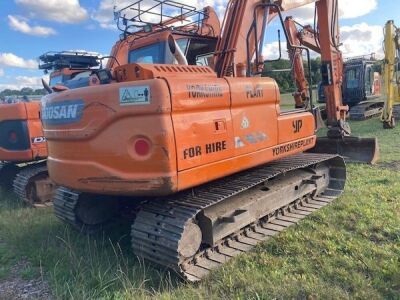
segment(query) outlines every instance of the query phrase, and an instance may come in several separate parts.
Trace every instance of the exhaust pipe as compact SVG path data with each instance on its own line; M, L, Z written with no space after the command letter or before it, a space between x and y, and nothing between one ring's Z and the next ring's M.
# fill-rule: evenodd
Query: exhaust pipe
M367 138L353 137L349 136L351 137L333 138L323 137L317 138L316 146L308 152L316 153L320 153L337 154L343 157L346 162L374 164L379 160L379 149L378 142L377 138Z

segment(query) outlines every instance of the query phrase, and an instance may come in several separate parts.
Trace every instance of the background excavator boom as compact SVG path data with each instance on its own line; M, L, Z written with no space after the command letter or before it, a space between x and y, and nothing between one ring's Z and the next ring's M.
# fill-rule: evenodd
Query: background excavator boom
M384 39L384 50L385 54L384 65L384 78L386 99L384 109L382 113L382 117L383 127L386 129L395 128L395 121L396 113L400 115L399 105L395 106L395 102L400 102L399 92L398 69L400 46L400 30L395 26L394 21L390 20L385 24Z
M310 26L305 26L298 32L295 21L291 18L287 18L284 25L287 33L288 41L289 56L293 63L293 73L298 90L295 94L296 107L304 106L304 102L309 98L308 83L305 78L305 74L302 59L301 50L292 46L303 46L311 49L321 54L321 63L322 83L326 100L327 123L328 129L327 138L319 138L316 148L313 151L324 153L338 153L346 157L351 161L373 163L377 161L379 154L378 144L376 138L367 138L363 139L350 136L351 132L350 127L346 119L349 106L343 105L342 96L343 72L343 59L342 54L339 48L340 44L340 39L338 19L338 0L321 0L316 2L316 31Z

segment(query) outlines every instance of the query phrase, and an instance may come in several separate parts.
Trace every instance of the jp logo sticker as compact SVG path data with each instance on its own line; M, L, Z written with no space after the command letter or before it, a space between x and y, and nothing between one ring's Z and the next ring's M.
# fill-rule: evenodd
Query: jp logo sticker
M133 87L126 87L120 88L119 93L120 106L121 105L145 105L150 104L150 87L148 86L137 86Z

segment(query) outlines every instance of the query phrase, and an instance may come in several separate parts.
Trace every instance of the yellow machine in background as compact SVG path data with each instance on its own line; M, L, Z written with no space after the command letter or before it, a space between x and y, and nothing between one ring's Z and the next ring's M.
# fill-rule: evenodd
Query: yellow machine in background
M385 24L384 39L384 51L385 55L384 64L384 78L386 98L385 104L382 116L383 127L386 129L390 129L395 127L395 119L400 117L400 94L399 90L400 86L399 68L400 46L400 29L395 26L392 19Z

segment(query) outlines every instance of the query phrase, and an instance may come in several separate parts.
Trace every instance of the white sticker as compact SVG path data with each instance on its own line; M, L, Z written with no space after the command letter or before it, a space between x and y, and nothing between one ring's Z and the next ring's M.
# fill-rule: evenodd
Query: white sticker
M150 87L148 86L136 86L134 87L126 87L120 88L119 93L120 105L145 105L150 104Z
M245 116L244 116L241 123L241 129L248 129L250 127L250 123L249 119Z
M240 137L235 137L235 148L240 148L245 147L245 145L241 139Z

